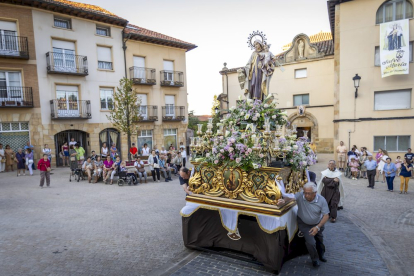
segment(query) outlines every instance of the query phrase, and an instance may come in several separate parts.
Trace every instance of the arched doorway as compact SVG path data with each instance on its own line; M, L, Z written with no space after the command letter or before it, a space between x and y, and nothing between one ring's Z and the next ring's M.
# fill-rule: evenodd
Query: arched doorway
M66 130L68 131L63 131L56 134L55 133L54 140L55 140L56 164L58 166L62 166L64 161L60 158L59 154L61 151L62 145L67 141L68 145L72 138L82 146L85 150L86 155L89 155L88 146L89 146L88 137L89 139L89 134L83 131L77 130Z
M118 150L120 156L122 159L121 150L121 145L120 132L117 130L112 128L108 128L103 130L99 133L99 142L100 144L99 153L103 143L107 143L107 147L110 148L113 142L114 144L115 142L116 147Z
M299 115L299 114L295 112L288 117L288 121L292 124L296 124L297 126L298 133L297 134L298 137L303 137L304 130L308 131L308 136L309 140L311 140L315 142L319 139L318 126L317 118L308 112L306 112L302 115Z

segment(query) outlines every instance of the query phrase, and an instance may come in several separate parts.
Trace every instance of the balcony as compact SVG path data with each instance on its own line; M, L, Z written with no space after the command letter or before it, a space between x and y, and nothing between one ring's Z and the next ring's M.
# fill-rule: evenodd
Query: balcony
M156 70L151 68L137 67L134 66L129 68L130 72L130 78L133 82L134 84L139 85L155 85L156 83L156 75L155 77Z
M163 121L184 121L185 119L185 107L183 106L176 106L171 105L167 106L163 106L162 109L162 117Z
M33 107L33 97L32 88L30 87L21 87L9 86L3 87L5 86L1 87L0 88L0 108L11 107Z
M91 112L91 105L89 100L84 101L78 100L59 99L61 100L54 99L56 100L50 100L51 114L52 119L92 119Z
M76 55L64 53L49 52L46 53L47 63L47 70L48 74L63 74L81 76L88 76L88 68L87 57L85 56Z
M153 122L158 121L158 106L150 105L140 105L139 108L140 115L139 117L139 121L142 122Z
M183 72L175 71L162 70L160 73L161 86L174 87L183 87L184 85L184 74Z
M23 37L8 35L0 35L0 57L16 59L29 59L29 55L28 42L27 37Z

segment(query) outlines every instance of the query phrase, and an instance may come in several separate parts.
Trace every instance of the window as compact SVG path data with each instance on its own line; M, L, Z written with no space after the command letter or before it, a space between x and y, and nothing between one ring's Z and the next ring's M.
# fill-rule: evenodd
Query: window
M174 65L173 61L169 61L165 60L163 61L164 69L164 81L169 81L173 82L174 81L173 76Z
M177 129L164 129L164 146L167 151L171 145L176 149L177 147Z
M138 78L142 80L141 81L142 83L146 83L146 79L145 62L145 57L141 57L135 56L133 57L134 69L134 78Z
M295 72L295 78L306 78L307 76L307 70L306 68L304 69L296 69Z
M137 142L139 153L141 153L141 150L145 143L146 145L147 143L148 148L151 149L153 148L153 131L151 130L141 130L140 136L138 138Z
M374 136L374 149L378 149L379 148L384 149L390 152L405 152L410 146L410 136Z
M100 91L101 106L101 110L109 110L113 109L114 105L113 96L113 89L107 88L101 88Z
M112 70L112 59L111 48L98 46L97 48L98 58L98 68L101 69L108 70Z
M54 71L69 72L77 72L75 59L76 58L75 53L75 44L74 42L59 40L52 40L53 54L53 61Z
M399 90L379 92L374 92L374 110L383 110L406 109L411 109L411 88L406 90Z
M6 21L0 21L0 53L5 52L9 55L19 55L19 51L17 34L17 29L16 22Z
M104 36L108 36L109 38L110 34L110 30L109 27L96 26L96 34L99 35Z
M384 3L383 3L377 11L376 18L376 24L379 24L392 21L411 18L413 17L413 8L411 3L407 0L391 0Z
M59 28L70 29L71 29L71 21L72 20L63 18L55 17L54 18L54 26Z
M175 117L175 96L173 95L166 95L165 98L165 116L170 116Z
M305 94L301 95L294 95L293 98L294 102L294 106L307 105L309 105L309 94Z
M17 105L17 102L23 101L23 93L21 85L21 72L5 71L0 71L0 102L5 102L6 105Z
M375 48L374 65L377 66L381 66L380 59L380 51L379 46L376 46ZM409 62L412 63L413 61L413 41L409 42Z
M62 85L56 85L57 111L57 117L61 116L64 117L79 117L82 112L82 107L83 106L79 107L79 101L78 86Z
M140 101L139 109L140 113L140 114L144 119L145 121L148 117L148 112L147 99L147 95L145 94L138 94L138 98Z
M4 149L6 145L10 145L10 148L15 151L23 145L30 141L29 132L29 122L4 122L0 124L0 140L3 145Z

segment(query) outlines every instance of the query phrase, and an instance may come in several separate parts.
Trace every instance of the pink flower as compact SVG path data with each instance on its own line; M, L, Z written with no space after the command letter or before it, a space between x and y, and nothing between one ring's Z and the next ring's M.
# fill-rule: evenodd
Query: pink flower
M263 154L259 154L259 157L262 158L263 158L264 155Z
M253 152L252 151L251 147L250 149L249 147L247 151L249 152L247 153L249 153Z
M224 153L224 149L221 149L220 152L223 153Z
M236 163L240 163L241 162L241 158L236 158Z
M220 161L216 160L214 162L215 164L219 164L217 163Z
M231 138L230 141L231 143L235 143L236 139L235 141L235 138Z

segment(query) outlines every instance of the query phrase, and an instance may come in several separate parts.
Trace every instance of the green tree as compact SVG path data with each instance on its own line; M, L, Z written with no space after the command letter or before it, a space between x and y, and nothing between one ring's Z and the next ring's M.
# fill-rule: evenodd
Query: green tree
M110 114L106 116L116 128L128 136L128 150L131 144L131 135L138 131L138 123L140 119L140 100L133 86L133 81L126 78L120 79L120 86L115 90L113 95L114 103L114 108L110 110Z
M194 111L189 111L188 116L188 129L191 129L196 133L198 129L197 124L201 123L200 122L198 118L194 115Z

